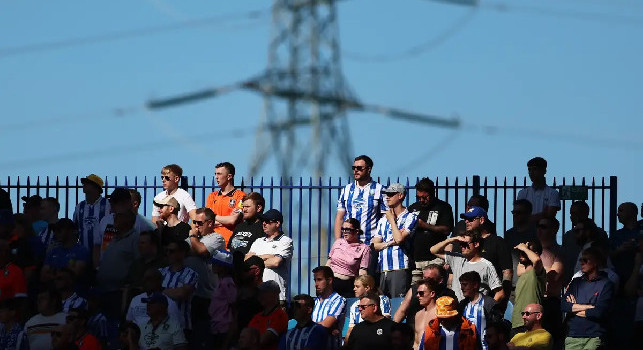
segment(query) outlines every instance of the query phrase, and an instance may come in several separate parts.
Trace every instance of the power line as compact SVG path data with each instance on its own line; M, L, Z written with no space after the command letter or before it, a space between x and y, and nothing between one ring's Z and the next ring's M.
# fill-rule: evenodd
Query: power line
M473 20L477 12L477 8L473 7L462 16L443 31L437 35L431 37L422 43L409 47L401 52L390 54L379 54L369 55L351 51L346 49L342 49L342 54L347 58L358 62L383 63L407 59L418 56L438 47L455 35Z
M263 9L209 17L178 22L171 24L128 30L118 31L90 36L64 39L54 41L0 48L0 57L4 57L48 51L99 43L122 40L137 37L142 37L172 31L195 27L219 25L231 21L243 19L255 20L260 19L269 13L269 9Z

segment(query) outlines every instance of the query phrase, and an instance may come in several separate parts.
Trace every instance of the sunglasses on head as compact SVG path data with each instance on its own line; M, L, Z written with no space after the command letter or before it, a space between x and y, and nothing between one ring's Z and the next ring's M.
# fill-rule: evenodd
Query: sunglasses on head
M520 313L522 314L520 315L528 317L533 314L536 314L541 313L536 311L532 312L528 311L524 311Z

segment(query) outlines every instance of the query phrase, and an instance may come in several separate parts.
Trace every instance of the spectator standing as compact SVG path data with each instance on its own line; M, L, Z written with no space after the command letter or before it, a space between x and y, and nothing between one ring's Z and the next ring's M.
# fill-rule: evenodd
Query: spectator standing
M340 319L344 312L346 304L346 299L333 290L333 273L329 266L320 266L313 269L314 281L317 296L315 299L315 303L312 315L312 320L317 323L325 327L329 333L335 333L339 332ZM335 349L340 343L340 338L333 336L333 344L329 347Z
M353 330L344 347L347 350L360 350L364 349L375 350L384 349L389 350L392 346L391 329L394 323L392 320L383 316L379 306L380 299L378 295L374 293L369 293L360 297L358 309L360 310L361 316L364 321L356 325Z
M502 278L502 283L504 290L504 294L508 297L511 292L512 281L513 277L513 268L511 256L511 251L503 238L493 234L489 227L487 212L483 208L473 206L460 216L465 220L467 230L470 231L476 229L481 230L483 241L481 245L481 252L482 257L490 262L495 268L497 276Z
M340 193L338 203L334 229L335 239L341 238L341 231L342 223L351 217L359 220L361 229L363 233L359 240L370 246L371 238L375 233L379 219L387 209L384 199L383 186L372 179L371 174L374 165L372 159L365 155L360 155L354 159L352 168L355 181L345 186Z
M180 205L176 198L172 196L165 196L167 197L154 202L154 206L158 208L158 220L156 221L157 231L159 232L161 239L161 246L166 247L172 240L184 240L188 238L191 227L188 223L179 219L178 214L180 209ZM196 208L195 212L191 215L195 216Z
M326 350L330 341L329 333L326 328L319 324L313 322L312 318L314 301L312 296L301 294L294 297L292 305L294 318L297 322L296 326L292 329L288 330L285 336L281 337L279 345L279 350L297 350L301 349L314 350Z
M507 230L504 235L504 239L508 247L513 247L520 243L524 243L536 240L536 228L530 221L530 219L532 208L531 202L525 199L515 200L511 212L513 220L513 227ZM519 261L519 253L515 250L511 250L513 267L513 271L516 271ZM513 274L512 284L514 288L518 278L517 274Z
M179 323L168 316L168 306L166 296L161 293L155 293L148 298L141 300L147 304L147 312L150 320L147 323L138 325L141 330L141 335L139 341L139 346L146 349L171 350L188 350L188 344L183 331Z
M528 305L535 304L541 305L544 296L546 283L546 272L541 261L540 256L542 249L539 241L535 241L528 244L520 243L514 249L520 250L520 263L518 267L517 273L519 277L516 287L516 294L512 318L512 335L521 332L524 324L521 314L521 310L524 310Z
M217 275L219 283L213 292L209 308L211 341L208 348L223 349L227 349L228 345L231 341L234 317L234 308L237 296L237 289L234 281L232 277L233 273L233 257L230 252L223 250L216 250L211 258L213 272Z
M187 223L192 218L193 220L197 208L193 199L189 193L183 189L179 187L183 172L183 169L179 166L175 164L171 164L162 168L161 173L162 186L164 190L154 197L154 203L159 203L167 197L174 197L179 204L177 216L179 220ZM163 220L160 216L160 211L158 206L154 205L152 208L152 222L158 225L156 221Z
M139 258L134 261L129 270L126 280L128 298L143 291L143 284L145 272L150 269L158 270L159 268L167 266L167 263L160 253L160 240L155 231L144 231L139 234L138 246Z
M360 242L358 237L361 235L360 223L357 219L351 218L341 225L342 238L335 240L329 252L329 258L326 263L332 270L334 275L333 280L334 289L343 297L352 297L352 290L356 275L366 275L370 259L370 247Z
M216 223L215 232L221 235L225 241L225 247L232 236L233 230L238 223L240 223L243 217L242 210L242 203L245 193L234 187L235 166L228 162L224 162L215 165L215 177L220 190L210 193L206 200L206 207L211 209L216 216Z
M560 210L560 199L558 191L552 188L547 185L545 176L547 169L547 161L541 157L536 157L529 160L527 163L528 172L532 185L518 192L517 199L526 199L532 203L532 207L531 222L537 223L542 217L555 217L556 213Z
M90 252L94 251L93 250L96 239L94 236L95 230L101 220L111 211L109 201L100 195L103 191L103 180L95 174L91 174L81 179L82 186L86 199L77 204L73 216L73 220L79 232L79 242Z
M413 238L413 233L417 224L417 215L408 211L403 205L406 189L402 184L396 183L386 188L384 192L389 210L385 211L385 216L378 221L377 232L372 239L372 246L379 254L378 260L379 270L382 274L380 280L380 289L386 294L392 297L403 296L410 286L411 274L411 267L409 257L411 253L411 242Z
M563 234L562 243L562 251L564 259L565 272L563 282L565 285L569 282L576 271L574 269L578 261L581 250L581 246L578 245L578 240L582 232L574 229L579 222L583 222L589 220L589 213L590 209L588 204L583 201L575 201L570 205L569 214L571 229Z
M617 213L618 221L624 226L609 236L610 256L611 260L614 265L614 269L623 283L630 277L633 266L634 258L638 248L638 239L641 229L637 220L637 215L638 209L634 203L630 202L626 202L619 205Z
M500 309L500 305L493 298L484 295L479 292L481 280L479 274L474 271L470 271L463 274L459 277L459 281L463 294L465 298L459 302L459 312L468 320L475 325L477 338L481 343L482 349L487 350L488 346L484 338L487 326L490 322L502 319L503 313Z
M508 345L510 349L521 349L548 350L552 348L553 341L551 335L543 328L541 323L543 315L543 309L541 305L537 304L529 304L525 306L524 311L520 312L524 323L524 332L521 332L513 336L513 337Z
M493 294L496 301L504 300L505 295L500 280L497 275L494 266L487 260L482 257L481 252L483 239L479 230L473 230L467 232L466 236L458 236L449 238L435 245L431 249L432 253L444 259L449 266L451 267L454 281L459 281L460 276L466 272L473 271L477 272L481 278L481 287L483 294L488 295ZM447 252L443 251L447 245L457 241L461 243L462 249L462 254ZM452 287L457 297L457 300L462 300L464 297L459 283L453 283Z
M56 291L52 289L45 289L38 294L37 299L37 308L38 314L30 318L25 324L25 330L29 344L29 349L37 350L42 349L49 349L51 345L52 339L51 334L57 327L65 324L65 313L62 312L62 306L60 294Z
M564 339L564 334L562 324L562 314L560 310L560 306L564 273L565 267L563 263L562 248L557 244L556 239L560 224L556 218L544 218L539 221L537 232L538 238L542 247L541 260L546 272L546 285L542 305L543 310L542 323L543 327L552 335L556 346L560 343L561 347Z
M418 219L412 242L413 250L413 259L415 266L412 272L412 282L419 281L422 277L422 269L426 266L432 263L444 263L434 255L430 253L430 247L446 239L454 226L454 219L452 207L448 203L437 198L435 188L434 182L428 178L422 178L416 185L416 202L410 205L408 210L417 215Z
M454 350L458 349L463 350L474 350L480 348L480 341L477 337L476 326L458 313L458 304L456 300L450 297L442 297L437 299L436 304L437 308L436 313L437 318L430 321L424 332L423 340L419 349L424 350L436 350L441 349Z
M252 245L245 259L247 260L253 256L259 256L264 262L263 282L271 280L276 282L280 288L280 300L286 302L286 290L289 282L288 277L288 268L293 252L293 241L281 231L283 220L282 214L277 209L270 209L260 217L262 221L265 236L256 240Z
M60 204L56 198L52 197L46 197L41 201L40 206L40 213L41 217L47 224L38 234L41 240L41 241L48 251L54 246L56 242L54 238L53 227L58 221L58 216L60 209Z
M260 334L260 349L265 350L274 350L278 348L279 340L282 335L287 331L288 325L288 316L284 310L280 307L280 287L274 280L270 280L263 283L259 286L259 299L262 305L263 310L252 318L248 326L257 329Z
M354 285L354 296L358 298L350 307L349 316L349 324L346 336L345 337L347 340L355 325L363 321L359 308L359 299L360 297L369 293L375 293L379 295L380 301L379 307L381 312L384 317L391 318L391 301L386 295L382 295L380 291L376 287L374 278L369 275L361 275L356 278Z
M561 305L561 310L568 313L568 323L569 331L565 343L565 349L599 349L606 346L605 341L609 306L614 293L614 285L599 268L604 262L605 258L602 252L593 246L582 251L580 260L582 276L572 280L565 291Z
M45 283L52 280L57 269L67 268L74 272L76 276L84 276L90 263L90 253L85 246L78 243L78 232L74 223L70 219L64 218L58 221L53 227L54 234L56 243L54 247L47 252L41 272L41 281Z
M181 323L184 329L188 330L192 330L192 311L191 313L193 295L199 280L198 275L195 271L185 265L185 258L190 248L188 244L184 241L174 241L169 244L166 250L169 266L159 269L163 277L162 281L163 293L174 300L177 305L182 319Z
M262 221L259 216L263 213L265 206L265 199L258 192L251 192L242 198L243 221L235 226L232 237L229 241L227 247L232 252L235 257L235 266L241 265L240 264L252 245L256 240L265 236L263 229Z
M415 334L413 346L414 349L418 349L422 341L422 337L424 333L424 329L428 326L429 321L436 318L435 290L439 287L437 285L432 279L424 279L417 282L417 290L416 294L422 309L418 311L415 317Z

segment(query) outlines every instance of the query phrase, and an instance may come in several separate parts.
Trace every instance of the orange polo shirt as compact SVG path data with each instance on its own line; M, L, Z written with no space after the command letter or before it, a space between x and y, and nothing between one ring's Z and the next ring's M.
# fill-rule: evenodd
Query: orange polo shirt
M246 194L242 191L236 188L225 194L221 192L221 190L210 193L206 200L206 207L210 208L217 216L230 216L235 210L242 211L242 199ZM222 235L225 240L226 246L227 247L228 242L233 232L235 225L222 225L215 228L214 231Z

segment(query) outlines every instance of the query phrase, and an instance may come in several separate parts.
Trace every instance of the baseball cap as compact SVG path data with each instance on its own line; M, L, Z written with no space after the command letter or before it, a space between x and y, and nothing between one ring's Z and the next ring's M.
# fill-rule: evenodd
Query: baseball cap
M34 195L30 196L22 196L21 199L25 202L25 206L30 206L34 205L39 206L41 201L42 201L42 197L38 195Z
M127 188L122 187L118 187L113 190L111 194L106 197L112 202L131 201L131 194Z
M487 218L487 213L483 208L475 206L471 206L466 212L461 214L459 218L466 219L470 219L478 217L482 217Z
M142 298L141 301L144 303L158 303L163 304L167 306L168 304L167 297L163 294L160 292L154 292L152 295L146 298Z
M277 283L273 280L268 280L259 285L258 288L259 292L267 292L280 293L281 289Z
M215 250L212 254L212 256L210 261L214 264L223 266L232 267L233 265L233 256L230 252L220 249L219 250Z
M383 190L382 192L386 194L389 194L405 193L405 186L399 183L393 183Z
M104 183L102 179L102 178L97 175L93 174L91 174L86 177L80 179L81 183L85 184L88 181L94 184L100 188L102 193L102 190Z
M154 201L154 205L161 207L166 206L166 205L174 207L174 208L179 210L180 206L177 200L172 196L168 196L158 201Z
M263 221L270 221L274 220L283 223L283 217L282 213L275 209L271 209L262 214L259 214L258 217Z

